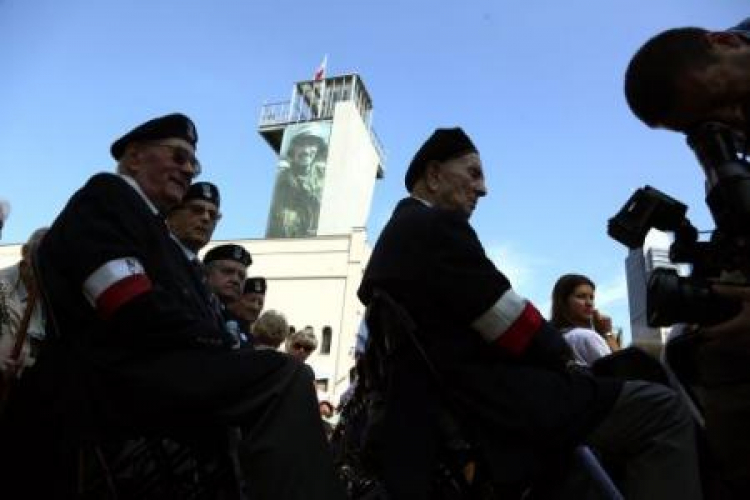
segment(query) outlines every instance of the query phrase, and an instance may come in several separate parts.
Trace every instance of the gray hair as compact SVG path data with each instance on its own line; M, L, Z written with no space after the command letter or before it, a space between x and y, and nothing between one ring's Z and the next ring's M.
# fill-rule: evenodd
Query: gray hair
M299 331L289 334L286 341L286 350L290 352L291 346L295 343L301 343L310 345L313 347L313 351L317 349L318 341L312 327L306 327Z
M252 327L252 332L258 344L271 346L277 348L281 345L288 333L288 324L285 316L281 313L275 310L267 310L256 320Z

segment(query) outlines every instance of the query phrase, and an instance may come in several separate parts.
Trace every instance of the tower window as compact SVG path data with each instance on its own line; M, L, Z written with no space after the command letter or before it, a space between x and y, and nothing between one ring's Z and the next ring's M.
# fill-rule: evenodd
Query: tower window
M322 330L321 348L320 353L323 354L330 354L331 347L332 341L332 328L329 326L324 326Z

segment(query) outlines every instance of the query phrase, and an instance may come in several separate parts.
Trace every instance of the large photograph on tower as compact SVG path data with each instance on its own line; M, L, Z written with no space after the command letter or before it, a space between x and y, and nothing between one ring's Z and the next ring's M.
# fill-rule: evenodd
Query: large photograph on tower
M279 238L316 236L321 200L325 177L331 124L330 120L290 125L286 128L282 142L277 174L266 233L266 237Z

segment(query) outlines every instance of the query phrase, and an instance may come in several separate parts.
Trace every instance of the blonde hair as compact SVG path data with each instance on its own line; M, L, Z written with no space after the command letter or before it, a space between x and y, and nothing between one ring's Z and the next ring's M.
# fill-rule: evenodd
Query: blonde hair
M299 331L289 334L286 340L286 350L290 351L293 344L298 343L307 344L312 346L313 350L317 349L318 343L317 338L312 328L313 327L306 327Z
M252 327L252 332L255 339L258 344L271 346L277 348L279 347L286 337L288 332L288 324L285 316L280 312L273 310L267 310L256 320Z

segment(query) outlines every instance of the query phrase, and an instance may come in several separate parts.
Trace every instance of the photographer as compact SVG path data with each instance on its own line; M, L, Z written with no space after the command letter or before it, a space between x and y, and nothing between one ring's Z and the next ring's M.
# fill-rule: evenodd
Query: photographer
M708 121L718 121L734 127L747 136L750 128L750 17L737 26L725 31L709 31L705 29L690 27L671 29L658 34L641 47L630 62L625 75L625 92L628 103L634 114L650 127L666 128L677 131L686 131L698 124Z
M750 490L750 291L746 243L750 226L745 209L750 171L746 156L750 149L750 18L726 31L710 31L699 28L681 28L668 30L655 36L640 48L629 64L625 77L625 92L628 103L634 114L650 127L686 132L707 174L707 201L719 231L733 246L735 259L724 259L722 271L735 270L744 276L744 285L712 285L713 291L719 295L742 303L741 311L730 319L711 326L704 325L697 330L697 342L691 356L695 361L710 450L720 483L715 493L723 498L746 498ZM730 144L742 158L738 161L720 161L712 163L724 150L716 149L706 152L696 138L711 122L727 129L732 139L722 144Z

